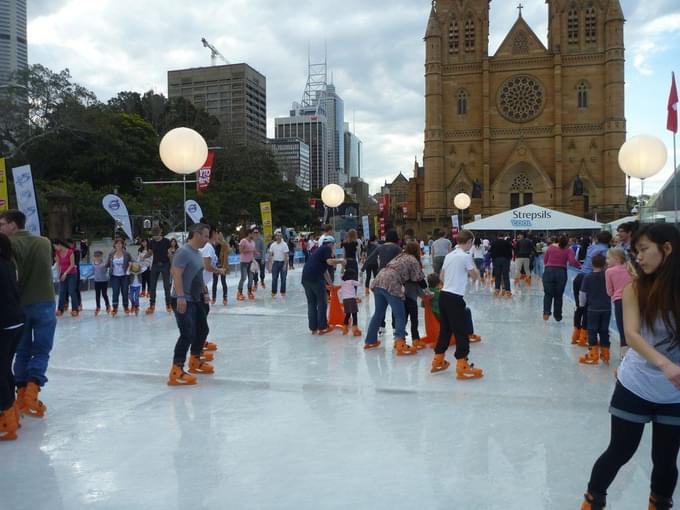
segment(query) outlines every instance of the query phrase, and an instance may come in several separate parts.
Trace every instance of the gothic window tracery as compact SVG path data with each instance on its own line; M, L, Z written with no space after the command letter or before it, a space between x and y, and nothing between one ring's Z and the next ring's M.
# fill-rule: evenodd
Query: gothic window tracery
M454 19L449 22L449 35L448 33L449 41L449 54L457 53L459 49L459 29L457 20Z
M567 22L568 44L578 44L579 40L579 16L578 12L574 6L568 12Z
M586 43L596 43L597 39L597 17L595 8L591 6L586 10L585 19L585 39Z
M530 121L540 114L545 103L545 93L543 87L538 80L530 76L525 75L521 75L510 78L503 83L499 90L497 102L499 112L508 120L521 123Z
M589 98L588 97L588 86L585 81L581 81L577 87L577 93L578 109L584 109L588 107Z
M468 104L467 106L468 98L468 93L464 90L460 90L458 94L457 109L459 115L463 115L467 114Z
M511 184L510 191L513 192L533 192L533 185L527 174L521 171L514 179Z
M468 18L465 23L465 51L474 51L475 47L475 23L472 18Z

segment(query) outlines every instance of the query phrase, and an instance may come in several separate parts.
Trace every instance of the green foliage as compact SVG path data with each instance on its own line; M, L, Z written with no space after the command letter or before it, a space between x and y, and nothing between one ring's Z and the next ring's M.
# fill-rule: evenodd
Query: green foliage
M31 163L43 217L47 210L45 194L59 188L74 195L74 223L90 236L111 235L112 221L101 205L102 197L116 189L126 203L133 218L135 232L141 232L144 217L160 220L165 230L179 230L183 224L182 187L178 185L147 185L139 192L132 183L137 176L146 181L179 179L162 166L158 153L158 145L163 134L178 126L190 127L203 135L209 145L223 147L216 152L211 186L198 197L193 185L188 186L188 198L196 198L210 222L232 228L244 220L253 223L260 223L259 202L271 201L274 225L298 226L315 225L318 220L308 204L310 194L284 181L269 151L261 146L234 146L221 130L218 120L182 98L170 100L152 91L141 94L129 91L121 92L104 104L98 102L94 94L72 82L68 69L55 73L38 64L15 76L16 84L0 102L0 149L8 159L8 168Z

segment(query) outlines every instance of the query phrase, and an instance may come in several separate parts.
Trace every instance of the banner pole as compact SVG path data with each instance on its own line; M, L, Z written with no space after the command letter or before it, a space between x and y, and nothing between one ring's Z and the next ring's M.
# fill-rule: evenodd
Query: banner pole
M674 132L673 137L673 177L674 187L673 185L674 201L675 221L676 229L678 226L678 184L677 182L678 178L677 169L677 156L676 143L677 133Z
M184 222L184 231L183 235L184 243L186 243L188 239L187 238L187 216L185 208L186 206L186 175L183 175L183 201L182 210Z

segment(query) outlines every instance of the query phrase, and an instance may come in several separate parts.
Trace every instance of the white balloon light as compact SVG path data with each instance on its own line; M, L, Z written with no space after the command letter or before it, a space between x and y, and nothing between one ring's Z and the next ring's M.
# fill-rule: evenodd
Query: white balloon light
M657 137L649 135L640 135L632 138L624 143L619 152L618 158L619 164L624 173L631 177L645 179L653 176L663 169L667 161L668 157L667 149L664 143Z
M165 166L173 172L182 175L187 175L197 172L207 160L208 152L208 148L205 140L200 134L193 130L188 128L181 127L170 130L162 139L159 148L160 157Z
M454 198L454 204L457 209L461 210L465 210L469 208L471 204L471 198L468 194L464 193L458 193Z
M324 204L328 207L332 208L339 207L344 201L345 197L345 193L342 187L336 184L329 184L323 188L321 194L321 198Z

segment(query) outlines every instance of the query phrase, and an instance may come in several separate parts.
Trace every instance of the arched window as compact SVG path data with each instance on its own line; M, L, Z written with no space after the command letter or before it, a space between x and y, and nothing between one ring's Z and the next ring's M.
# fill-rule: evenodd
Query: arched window
M457 53L459 49L459 29L457 20L453 19L449 24L449 32L448 36L449 44L449 54Z
M458 94L458 99L457 103L458 107L457 109L459 115L463 115L467 114L468 106L468 95L466 91L462 90Z
M588 107L589 98L588 97L588 86L586 82L582 81L577 85L577 100L579 109L584 109Z
M595 8L591 6L586 10L585 19L585 39L586 43L596 43L597 39L597 17L596 13Z
M468 18L465 24L465 51L474 51L475 47L475 24L473 18Z
M567 22L568 44L578 44L579 40L579 16L578 12L575 8L571 8L568 13Z

